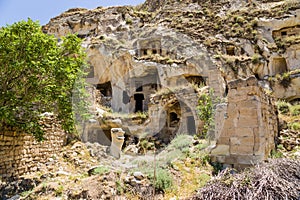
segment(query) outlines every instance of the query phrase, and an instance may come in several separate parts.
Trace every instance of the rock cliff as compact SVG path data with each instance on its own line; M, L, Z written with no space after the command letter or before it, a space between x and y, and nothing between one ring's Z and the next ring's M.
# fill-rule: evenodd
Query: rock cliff
M149 120L140 128L127 125L127 133L138 137L141 132L153 135L168 135L162 138L171 137L178 132L193 134L200 133L202 124L195 109L197 105L197 91L193 90L193 85L208 86L214 90L215 97L224 98L226 106L218 106L218 113L229 114L229 118L220 117L216 124L216 149L226 147L224 151L216 153L218 161L230 164L247 164L265 159L274 147L274 142L278 133L276 112L274 108L274 101L269 96L290 101L300 99L300 2L296 0L275 1L227 0L214 1L194 0L181 1L169 0L148 0L143 4L136 7L129 6L104 8L100 7L90 10L77 8L71 9L52 19L43 29L45 33L52 34L59 38L69 33L77 34L83 41L83 46L86 47L90 66L90 72L86 80L101 92L102 97L108 99L108 105L116 112L126 113L149 112ZM162 95L162 90L166 88L173 93L174 100L167 101L154 99ZM237 105L240 118L234 117L232 105ZM246 155L254 156L256 152L260 152L257 158L249 158L246 162L241 158ZM256 114L247 111L248 103L253 105ZM239 145L243 147L244 141L248 145L247 149L241 151L237 149ZM242 85L249 78L254 81L253 85ZM233 155L236 159L227 163L227 155ZM229 134L228 129L239 129L240 130ZM99 127L92 130L96 133L103 130ZM239 120L245 120L241 128ZM249 134L241 130L250 130ZM238 102L236 98L240 98L242 102ZM238 87L231 87L234 83ZM254 124L244 125L250 122ZM87 136L90 130L86 130ZM182 92L184 88L187 92Z

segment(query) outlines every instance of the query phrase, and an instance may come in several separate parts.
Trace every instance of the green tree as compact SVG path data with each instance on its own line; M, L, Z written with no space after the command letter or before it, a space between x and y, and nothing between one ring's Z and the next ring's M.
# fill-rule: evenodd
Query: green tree
M86 55L81 46L81 40L74 35L69 35L63 38L60 43L54 36L43 34L40 24L29 19L26 21L22 21L7 26L0 29L0 131L5 127L12 127L19 131L30 133L39 139L43 139L43 132L39 123L42 112L54 112L58 117L64 130L70 133L74 133L75 129L75 115L79 109L81 118L87 110L87 106L86 101L79 101L86 97L85 88L84 76L87 65L85 60ZM77 103L72 105L72 99L77 99Z
M205 93L200 95L197 108L199 118L204 122L204 125L202 133L203 133L203 136L206 136L207 133L213 124L214 107L213 96L213 91L211 90L210 89L209 93Z

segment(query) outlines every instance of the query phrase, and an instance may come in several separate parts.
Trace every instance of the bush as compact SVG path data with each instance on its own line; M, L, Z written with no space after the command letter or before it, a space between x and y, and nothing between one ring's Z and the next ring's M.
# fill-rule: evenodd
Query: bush
M193 137L189 135L183 134L178 134L165 149L163 154L160 154L158 162L159 162L159 166L163 166L165 164L170 165L168 166L172 165L172 162L177 159L181 159L187 156L189 151L189 147L192 143Z
M252 57L252 63L254 64L258 64L260 61L261 56L258 54L254 54Z
M199 117L204 123L203 131L203 135L206 135L208 131L213 125L214 119L213 120L214 112L213 106L217 103L213 101L213 91L211 90L210 89L209 94L202 94L199 99L198 101L197 112Z
M283 73L280 77L279 75L279 80L278 78L280 84L284 87L287 88L290 86L291 82L290 74L287 72L285 73Z
M271 153L271 158L283 158L284 156L282 152L276 150L272 150Z
M184 150L184 149L189 147L189 146L192 142L192 137L186 134L178 134L171 142L170 147L174 147L176 149Z
M300 105L292 105L294 106L290 106L290 111L293 116L297 116L300 115Z
M173 184L173 180L172 176L166 169L158 168L156 171L155 183L154 184L156 190L164 191L165 192L170 189L172 188ZM150 174L150 179L153 180L154 178L153 173L151 176Z
M298 122L294 122L290 124L289 123L288 127L293 130L300 131L300 123Z
M277 109L281 112L279 113L285 114L289 113L290 104L285 101L279 101L276 103Z

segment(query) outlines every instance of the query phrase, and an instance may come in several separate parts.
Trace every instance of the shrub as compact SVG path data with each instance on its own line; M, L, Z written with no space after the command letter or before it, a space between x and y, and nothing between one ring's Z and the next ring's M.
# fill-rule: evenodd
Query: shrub
M261 56L258 54L254 54L252 57L252 63L254 64L258 64L260 61Z
M294 106L290 106L290 111L293 116L295 116L300 115L300 105L292 105Z
M186 148L188 148L191 143L192 140L191 136L184 134L178 134L171 142L171 147L175 147L173 148L182 150Z
M284 156L282 152L276 150L272 150L271 153L271 158L283 158L283 156Z
M55 195L57 196L61 196L64 190L64 189L63 185L59 185L58 188L55 189Z
M285 74L284 72L281 76L280 75L279 82L282 86L286 88L290 86L291 80L290 75L287 71Z
M293 130L300 131L300 123L298 122L294 122L290 124L289 123L288 127Z
M133 21L132 23L132 19L127 18L126 20L126 24L131 25L132 25Z
M163 154L160 154L158 162L160 167L166 164L170 166L171 166L173 161L177 159L181 159L187 156L188 156L189 151L189 147L192 143L192 136L184 134L178 134L165 149Z
M166 169L158 168L156 171L156 175L154 185L156 190L164 191L165 192L170 189L172 188L173 184L173 180L172 176ZM150 179L153 180L154 178L153 174L150 174Z
M209 94L202 94L199 99L198 102L197 110L200 120L202 120L204 122L203 133L205 136L206 134L213 123L213 116L214 112L213 107L213 98L212 100L213 91L211 90Z
M281 112L279 113L285 114L289 113L290 105L290 104L285 101L279 101L276 103L277 109Z

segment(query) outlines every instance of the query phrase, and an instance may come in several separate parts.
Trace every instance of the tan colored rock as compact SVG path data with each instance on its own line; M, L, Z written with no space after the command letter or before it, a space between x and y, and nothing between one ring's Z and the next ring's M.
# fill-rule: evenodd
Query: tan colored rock
M230 146L228 145L218 145L213 149L211 150L211 154L214 155L229 155L230 153L229 148L230 150Z
M111 131L111 136L112 140L111 145L109 149L109 153L114 157L116 158L120 158L121 154L121 152L125 137L124 138L124 134L125 132L120 128L112 128Z
M216 140L216 148L210 153L214 156L223 155L227 155L224 162L226 164L242 165L249 164L254 164L268 157L270 152L274 147L274 138L277 133L277 120L276 111L272 103L272 99L266 95L258 85L254 77L242 80L237 80L237 82L231 81L231 87L234 89L230 89L228 93L228 104L226 112L228 117L225 119L223 123L216 123L216 128L219 134ZM245 155L247 155L243 161L242 157ZM242 98L239 102L236 98ZM224 149L224 153L220 152ZM227 148L227 146L229 149L229 153ZM255 157L257 155L260 157Z

